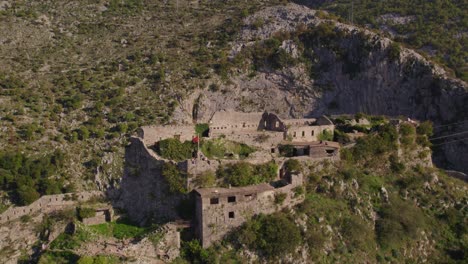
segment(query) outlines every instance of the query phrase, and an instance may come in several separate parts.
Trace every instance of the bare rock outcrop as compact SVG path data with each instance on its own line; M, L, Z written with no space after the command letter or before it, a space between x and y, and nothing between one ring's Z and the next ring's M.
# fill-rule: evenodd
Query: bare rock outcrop
M197 90L176 111L177 120L186 122L192 118L192 113L196 112L198 121L206 121L214 111L228 108L246 112L267 110L276 112L283 116L295 117L328 114L349 114L361 112L377 115L397 116L402 115L421 120L430 120L436 125L468 121L468 87L466 83L448 76L443 69L412 50L400 47L396 55L390 53L395 46L391 40L371 31L333 21L335 32L340 32L340 37L329 41L328 46L320 41L308 43L307 49L313 52L316 74L311 78L310 69L302 63L276 70L269 68L259 69L254 76L242 71L225 84L221 84L217 91ZM268 7L244 19L245 26L232 46L231 56L241 53L245 48L255 44L257 40L268 39L277 32L294 31L300 26L312 29L331 21L318 18L315 11L299 5L290 4L285 6ZM468 172L467 156L462 154L468 151L467 141L461 141L456 144L445 144L435 148L434 162L443 167ZM468 130L468 122L464 122L445 131L436 130L438 136ZM304 50L296 51L300 55L292 54L292 49L284 49L292 55L301 57ZM296 44L293 40L285 41L289 47ZM252 26L257 21L262 21L261 26Z

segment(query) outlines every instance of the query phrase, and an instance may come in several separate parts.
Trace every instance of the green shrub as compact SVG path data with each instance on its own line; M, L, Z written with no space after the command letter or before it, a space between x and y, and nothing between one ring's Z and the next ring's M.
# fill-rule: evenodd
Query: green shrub
M93 217L96 215L96 212L94 208L80 207L78 207L77 210L77 214L80 219L88 218Z
M212 140L203 140L201 146L201 150L206 157L211 158L218 158L222 159L229 155L238 155L242 159L248 157L251 153L256 152L254 148L242 143L239 143L222 139L216 139Z
M170 139L165 139L158 142L156 146L156 150L161 157L172 160L180 161L192 158L194 150L196 152L196 146L190 141L185 141L183 144L180 140L172 138L168 138Z
M425 228L425 216L420 209L412 204L411 201L404 201L397 197L391 199L391 203L384 206L379 213L380 218L376 221L376 230L379 243L382 247L387 248L399 249L403 246L403 242L407 240L414 240L418 238L420 233L420 230Z
M162 173L162 174L168 183L169 187L169 191L172 193L186 193L187 191L186 187L187 181L187 175L186 175L180 171L177 167L177 165L167 162L163 164Z
M332 141L334 137L333 132L330 131L326 129L324 130L318 135L318 139L320 140L327 141Z
M215 186L216 182L216 174L211 171L207 171L196 177L195 182L197 186L204 188L211 187Z
M288 194L280 192L282 193L279 193L275 194L274 198L275 200L275 204L282 205L285 200L287 196L287 195Z
M275 162L269 162L264 164L254 165L244 162L238 162L240 163L229 164L225 166L220 167L217 172L218 178L223 178L226 185L239 186L245 186L267 182L271 181L277 177L277 173L278 167Z
M201 137L205 137L208 136L209 128L209 124L203 123L199 124L196 124L195 129L196 134Z
M240 243L246 245L250 250L254 250L262 254L271 259L286 255L287 254L292 253L301 242L301 236L300 229L295 225L294 221L289 218L283 213L277 213L270 215L261 215L257 216L243 225L241 229L234 235Z
M181 248L181 256L185 259L189 261L190 263L203 264L212 264L216 263L215 254L209 250L203 248L198 241L199 240L192 240L187 242L183 242Z
M116 222L106 223L90 226L90 229L99 234L106 236L111 236L120 239L136 238L140 238L149 231L147 228L137 226L125 220L119 220Z
M288 159L285 163L285 167L288 172L301 172L302 170L302 166L300 162L298 160L294 159Z
M288 144L289 145L280 145L279 148L280 155L286 157L293 157L294 155L294 148L293 146Z
M416 130L419 135L424 135L428 137L431 137L433 134L433 125L431 121L427 121L420 123Z
M354 215L350 215L342 220L341 227L341 232L346 243L348 247L353 251L358 250L362 251L367 252L371 251L375 246L373 242L375 241L375 235L372 230L371 226L358 216Z

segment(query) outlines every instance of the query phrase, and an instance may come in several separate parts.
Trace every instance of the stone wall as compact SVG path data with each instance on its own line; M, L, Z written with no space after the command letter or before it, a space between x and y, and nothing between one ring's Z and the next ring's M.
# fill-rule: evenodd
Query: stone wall
M241 132L253 132L263 128L261 122L263 113L259 112L253 113L245 113L230 111L219 111L214 114L209 123L209 129L210 127L209 136L211 137L215 137L232 133Z
M262 214L271 214L287 207L291 207L300 203L304 200L304 195L297 196L294 192L293 189L303 184L303 175L292 175L290 184L279 188L275 188L268 184L263 184L245 187L229 188L213 188L199 189L195 191L196 209L196 233L201 241L203 247L208 247L214 242L222 239L228 232L241 225L255 215ZM286 194L285 198L283 202L279 203L275 202L275 196L279 194Z
M195 135L195 125L170 125L168 126L145 126L138 129L137 132L138 137L142 139L147 146L152 145L157 142L164 139L171 138L179 138L182 142L187 140L191 140Z
M67 206L74 205L78 202L88 201L90 198L103 195L103 193L98 191L90 191L92 192L70 193L65 194L49 195L43 196L34 202L27 206L17 207L12 207L7 210L0 215L0 223L4 223L10 221L20 218L21 216L28 215L38 212L46 213L49 212L62 209Z
M319 126L294 126L289 128L287 132L287 137L293 141L294 142L303 142L318 141L319 139L319 135L326 130L329 132L333 133L334 131L335 126L333 125L321 125Z
M160 158L151 150L146 147L145 142L141 139L133 136L130 140L130 145L126 147L125 154L125 163L124 174L120 185L121 189L116 200L115 207L123 208L134 221L141 223L153 220L163 221L170 221L178 218L178 214L176 209L182 200L187 196L183 194L174 194L169 191L169 186L162 173L163 164L168 161Z
M96 213L95 216L82 219L82 222L86 225L94 225L101 224L112 221L113 213L113 212L112 208L106 208L104 209L96 209Z

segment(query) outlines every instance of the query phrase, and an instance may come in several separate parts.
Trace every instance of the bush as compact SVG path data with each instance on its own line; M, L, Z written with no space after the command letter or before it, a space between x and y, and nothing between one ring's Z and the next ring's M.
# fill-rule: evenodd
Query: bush
M396 249L402 247L404 241L412 239L417 239L419 235L419 230L425 228L425 219L424 215L420 209L409 202L411 201L404 201L399 198L391 199L391 203L384 206L379 213L380 218L376 223L376 227L377 237L380 245L385 248L392 248Z
M343 219L341 225L341 232L346 243L348 247L352 250L360 250L366 252L371 251L375 245L371 242L375 241L374 234L370 225L365 222L358 216L352 215Z
M77 209L77 213L78 217L82 220L82 219L87 218L94 217L96 214L95 209L91 208L82 207L78 207Z
M168 183L169 187L169 191L172 193L186 193L187 191L186 187L187 179L186 175L181 172L177 167L175 164L165 162L162 169L162 174Z
M433 126L432 122L428 121L427 121L420 123L416 130L419 135L424 135L428 137L431 137L433 134Z
M325 129L326 130L324 130L318 135L318 139L320 140L327 141L332 141L334 137L333 132L330 131Z
M246 245L250 250L254 250L265 255L268 258L276 258L293 252L301 242L301 236L300 229L295 225L294 221L289 218L283 213L277 213L270 215L260 215L256 217L244 224L239 232L236 232L236 237L240 243Z
M288 194L280 192L282 193L279 193L275 194L274 199L275 197L275 204L282 205L285 200L287 196L287 195Z
M288 144L289 145L283 145L279 146L279 151L281 156L288 157L293 157L294 155L294 148L293 146Z
M240 159L248 157L251 153L256 152L254 148L242 143L239 143L222 139L216 139L214 140L204 140L201 145L201 150L206 157L211 158L217 158L221 159L226 157L228 155L238 155Z
M212 254L215 252L210 252L209 250L202 248L198 240L193 240L186 242L182 242L181 255L184 259L188 260L190 263L199 264L207 264L216 263L215 254Z
M223 178L226 185L239 186L245 186L267 182L271 181L277 177L277 172L278 168L277 164L273 162L269 162L264 164L257 165L253 165L249 163L243 162L233 164L229 164L218 169L217 174L218 178Z
M302 166L300 162L298 160L294 159L288 159L285 163L285 167L288 172L301 172L302 170Z
M158 142L156 146L156 150L161 157L172 160L181 161L186 160L192 158L194 151L196 151L195 146L191 141L185 141L183 144L180 140L172 138L168 138L170 139L165 139Z
M195 180L196 185L203 188L211 187L215 186L216 182L216 175L211 171L207 171L198 176L197 177Z
M200 123L202 124L196 124L195 129L196 134L200 137L207 137L209 132L209 125L205 123Z

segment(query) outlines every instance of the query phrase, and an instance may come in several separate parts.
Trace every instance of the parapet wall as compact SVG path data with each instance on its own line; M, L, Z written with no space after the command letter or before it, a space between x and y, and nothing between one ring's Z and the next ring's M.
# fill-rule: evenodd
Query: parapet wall
M152 145L161 140L169 138L179 138L182 142L187 140L191 140L195 135L195 126L191 125L192 126L184 125L169 125L167 126L145 126L138 129L137 133L139 138L141 138L147 146Z
M20 218L22 216L32 214L37 212L41 212L45 213L61 209L64 207L74 205L78 202L86 201L93 197L99 196L103 196L103 192L97 191L90 191L92 192L71 193L52 195L47 195L43 196L31 204L27 206L17 207L12 207L10 208L0 215L0 223L4 223L10 221Z

